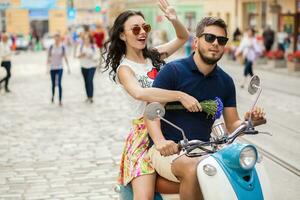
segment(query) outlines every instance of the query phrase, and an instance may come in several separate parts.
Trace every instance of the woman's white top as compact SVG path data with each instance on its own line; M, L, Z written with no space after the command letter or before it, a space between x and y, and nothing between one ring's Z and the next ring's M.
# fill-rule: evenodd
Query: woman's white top
M156 68L152 65L151 59L147 59L147 61L145 64L137 63L128 59L124 57L121 61L119 66L117 69L117 73L118 75L118 70L123 66L127 66L134 72L135 76L139 83L141 87L146 88L147 88L151 87L155 77L156 77L157 73L157 72ZM131 95L129 95L125 89L120 83L120 82L117 75L116 78L116 82L121 86L122 90L126 97L128 103L130 107L130 112L131 110L130 117L132 119L137 119L142 117L146 106L147 102L142 101L134 99Z
M49 55L50 63L50 69L53 70L63 69L63 58L65 55L65 47L61 44L58 45L58 46L55 44L52 45L51 45L48 51Z
M96 67L99 65L100 53L98 49L95 45L86 46L82 44L77 47L77 56L81 55L82 53L86 56L79 58L80 66L83 68L89 68Z
M0 42L0 52L1 60L4 61L11 61L11 57L12 53L9 42L3 43L4 42Z

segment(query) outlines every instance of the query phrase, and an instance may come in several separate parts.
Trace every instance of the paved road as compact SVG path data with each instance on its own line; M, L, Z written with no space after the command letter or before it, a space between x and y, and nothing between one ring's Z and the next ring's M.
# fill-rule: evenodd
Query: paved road
M248 140L267 151L273 154L279 158L290 164L294 167L300 170L300 148L298 144L300 140L300 107L298 106L300 102L300 82L299 71L292 75L291 75L282 69L271 70L265 66L254 66L255 73L260 76L263 89L261 96L258 102L258 104L264 108L267 114L268 124L257 128L259 130L269 132L273 134L272 137L265 135L243 136ZM269 175L270 181L274 195L274 199L297 199L300 195L299 186L300 188L300 178L294 174L289 172L265 157L266 168ZM222 60L223 68L233 76L237 86L242 82L242 66L235 63ZM245 89L241 89L237 87L238 105L239 110L244 112L248 110L252 104L254 98L249 96Z
M63 107L50 103L50 78L45 72L45 53L24 53L15 57L13 61L13 77L11 83L12 93L7 94L0 92L0 192L0 199L77 199L91 200L98 199L118 199L113 190L118 170L119 156L122 150L124 138L127 134L128 122L125 112L129 109L119 94L119 89L104 75L96 74L95 81L95 104L84 104L85 97L82 78L79 69L77 61L72 60L72 75L65 73L63 79ZM299 133L300 110L297 106L300 102L300 77L282 75L264 70L256 72L262 77L262 82L265 88L259 103L265 107L268 114L269 124L261 127L261 129L270 131L275 135L271 137L263 135L250 138L252 141L291 163L299 168L300 164ZM274 196L278 199L294 199L300 195L299 189L300 183L299 178L266 159L267 168L270 173L271 183L274 188ZM238 107L245 112L251 104L251 100L245 91L238 89ZM237 83L242 80L240 76L242 68L235 63L224 62L225 70L232 73Z
M96 87L95 101L93 105L84 103L85 98L82 78L79 72L78 63L73 62L71 76L65 73L63 79L63 107L50 103L50 78L45 72L45 57L44 54L23 54L15 58L11 89L13 93L0 95L0 103L1 115L0 138L0 199L78 199L113 199L117 196L113 191L117 174L117 164L126 132L124 125L126 121L126 114L119 112L127 108L123 101L119 101L118 92L105 76L96 75L95 83Z

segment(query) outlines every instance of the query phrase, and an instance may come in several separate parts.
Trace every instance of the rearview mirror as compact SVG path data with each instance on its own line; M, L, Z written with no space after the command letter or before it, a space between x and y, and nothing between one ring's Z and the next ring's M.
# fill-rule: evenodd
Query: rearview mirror
M254 94L255 94L260 87L260 78L256 75L255 75L251 78L248 88L248 92L253 95Z
M158 102L154 102L149 104L148 104L145 109L144 116L150 120L153 120L157 118L162 117L165 115L165 110L163 106L159 103Z

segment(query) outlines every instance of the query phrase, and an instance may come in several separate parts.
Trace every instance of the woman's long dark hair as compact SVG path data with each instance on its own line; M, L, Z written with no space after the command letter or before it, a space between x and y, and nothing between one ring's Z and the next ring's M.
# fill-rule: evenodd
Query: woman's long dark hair
M109 32L109 37L108 41L104 43L104 51L102 55L103 58L105 59L104 55L107 53L106 59L105 62L104 71L107 71L110 67L111 69L109 73L109 74L112 78L115 81L117 69L119 67L121 59L125 55L126 51L126 45L124 41L120 39L120 35L124 30L124 24L127 20L129 17L133 16L138 15L144 18L143 14L141 12L137 11L127 10L129 11L125 11L118 16ZM160 53L155 49L153 48L148 50L147 46L142 50L144 58L150 58L154 67L159 71L160 70L160 66L165 63L161 58L161 57Z

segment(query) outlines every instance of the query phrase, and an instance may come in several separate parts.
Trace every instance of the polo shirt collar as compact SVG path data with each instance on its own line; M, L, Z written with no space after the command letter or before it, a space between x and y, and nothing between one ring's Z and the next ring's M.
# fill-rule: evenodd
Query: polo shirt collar
M198 70L200 69L197 68L197 66L193 58L194 54L195 53L191 54L188 58L188 64L189 68L193 71L196 71L200 73L204 76L202 72ZM207 76L213 76L217 73L218 65L216 64L214 68L210 73L205 76L209 77Z

